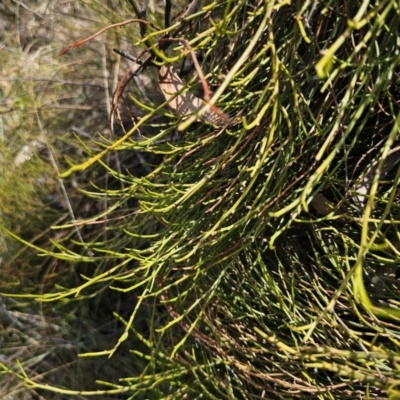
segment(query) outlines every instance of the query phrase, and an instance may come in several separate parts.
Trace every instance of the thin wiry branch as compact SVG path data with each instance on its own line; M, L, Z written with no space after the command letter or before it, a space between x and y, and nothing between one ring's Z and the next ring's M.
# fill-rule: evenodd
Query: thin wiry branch
M149 0L144 0L142 6L138 6L138 5L135 0L129 0L129 1L133 8L136 16L139 19L143 20L147 20L147 11L149 4ZM141 23L140 26L140 33L142 38L146 37L147 33L147 28L146 24Z
M164 20L164 24L165 28L169 28L171 25L171 9L172 7L171 0L165 0L165 9Z

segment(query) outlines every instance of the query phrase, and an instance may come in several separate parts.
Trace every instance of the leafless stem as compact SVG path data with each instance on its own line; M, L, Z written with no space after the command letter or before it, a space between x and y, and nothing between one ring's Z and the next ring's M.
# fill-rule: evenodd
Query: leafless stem
M164 17L165 19L165 23L164 21L165 28L169 28L171 25L171 1L169 0L165 0L165 13Z
M144 1L142 6L140 8L138 5L135 0L129 0L129 1L133 8L138 19L145 20L146 20L147 9L149 4L149 0ZM142 38L146 37L147 32L147 28L146 24L142 23L140 25L140 33Z

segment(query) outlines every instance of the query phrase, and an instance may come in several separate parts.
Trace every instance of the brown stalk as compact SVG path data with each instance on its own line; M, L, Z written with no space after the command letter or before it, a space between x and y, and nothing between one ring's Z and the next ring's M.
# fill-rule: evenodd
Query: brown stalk
M129 20L118 23L112 24L105 27L99 31L85 39L82 40L74 43L70 45L64 49L59 53L58 53L56 57L62 56L70 50L74 48L80 47L82 45L90 41L106 31L113 28L123 26L129 24L133 22L137 22L149 25L158 30L160 29L153 24L147 21L139 19L131 19Z

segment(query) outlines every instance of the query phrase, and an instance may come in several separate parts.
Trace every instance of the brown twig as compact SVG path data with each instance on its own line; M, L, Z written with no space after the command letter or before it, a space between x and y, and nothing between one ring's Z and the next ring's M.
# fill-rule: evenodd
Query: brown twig
M160 29L153 24L147 21L138 19L132 19L118 23L109 25L105 27L99 31L85 39L82 40L74 43L70 45L64 49L59 53L58 53L56 57L62 56L70 50L74 48L80 47L82 45L90 41L106 31L113 28L123 26L129 24L133 22L137 22L149 25L158 30Z

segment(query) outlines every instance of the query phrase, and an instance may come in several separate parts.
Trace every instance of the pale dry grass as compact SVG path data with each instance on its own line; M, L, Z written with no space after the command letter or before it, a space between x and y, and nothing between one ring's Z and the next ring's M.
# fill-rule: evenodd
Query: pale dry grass
M111 138L108 116L110 112L110 97L126 67L112 51L113 47L129 47L129 42L123 43L121 32L111 32L70 55L56 58L60 50L71 43L90 35L110 22L120 21L131 16L122 1L110 1L106 4L87 1L73 0L18 1L4 0L0 4L0 224L20 235L30 242L39 241L46 246L50 237L58 235L48 228L57 221L72 220L91 205L81 205L78 189L86 185L83 178L79 183L73 179L64 185L57 177L60 169L65 167L64 155L81 160L82 150L74 135L89 141L99 134ZM23 363L25 371L33 378L77 388L88 378L87 373L101 367L92 363L77 361L77 353L89 343L104 341L104 335L99 335L88 321L81 330L62 322L63 315L53 311L51 318L47 308L25 303L2 301L0 316L0 362L15 370L17 360ZM0 292L39 293L54 282L58 273L55 263L42 264L29 249L5 237L0 230ZM0 375L0 399L32 399L33 393L10 375ZM58 394L46 394L42 397L37 393L38 398L61 398ZM115 370L113 366L102 369L106 377ZM63 270L64 277L73 278L75 272ZM84 339L79 334L86 331Z

